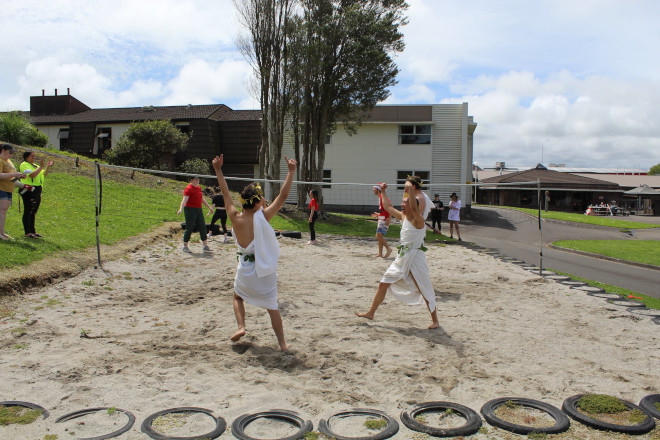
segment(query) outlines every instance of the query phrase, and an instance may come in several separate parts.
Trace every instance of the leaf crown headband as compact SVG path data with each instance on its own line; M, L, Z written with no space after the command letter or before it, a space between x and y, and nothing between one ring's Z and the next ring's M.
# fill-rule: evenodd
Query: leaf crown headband
M247 199L245 199L241 196L239 196L239 200L242 206L243 205L252 205L260 201L263 197L263 191L259 183L255 183L257 184L254 184L255 194L254 194Z
M407 175L407 176L406 180L416 184L420 187L423 187L424 185L422 180L416 176Z

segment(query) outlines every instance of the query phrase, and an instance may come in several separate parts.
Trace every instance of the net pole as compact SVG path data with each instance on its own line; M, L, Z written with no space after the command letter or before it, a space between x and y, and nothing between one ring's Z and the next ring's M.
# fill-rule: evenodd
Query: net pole
M539 276L542 276L543 266L543 258L542 235L542 226L541 211L542 213L541 206L541 188L540 177L537 181L537 187L538 209L538 218L539 240Z
M95 219L96 237L97 257L98 267L101 267L100 243L99 228L100 209L99 198L100 167L97 162L95 165L95 210L96 214Z

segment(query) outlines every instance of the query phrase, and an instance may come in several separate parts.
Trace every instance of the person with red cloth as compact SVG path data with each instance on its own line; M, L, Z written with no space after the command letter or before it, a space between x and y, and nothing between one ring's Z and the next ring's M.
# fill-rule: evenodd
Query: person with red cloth
M306 244L317 244L315 230L314 226L316 221L318 217L319 206L318 201L318 190L314 189L309 191L309 195L311 199L309 206L310 213L308 221L309 225L310 233L310 239Z
M379 253L375 258L381 257L385 258L389 257L392 251L391 247L388 244L384 236L387 232L391 220L389 212L383 208L382 194L379 185L373 185L373 194L379 197L379 212L371 214L378 219L376 237L378 241L378 247ZM383 249L386 248L386 252L383 256Z
M199 177L194 176L190 178L190 183L184 190L183 197L177 215L180 215L183 210L184 213L186 226L183 238L183 251L187 253L191 252L188 246L188 243L195 228L199 231L201 240L203 244L203 251L207 253L211 251L207 243L208 236L202 206L203 203L210 211L211 207L204 198L199 184L200 182Z

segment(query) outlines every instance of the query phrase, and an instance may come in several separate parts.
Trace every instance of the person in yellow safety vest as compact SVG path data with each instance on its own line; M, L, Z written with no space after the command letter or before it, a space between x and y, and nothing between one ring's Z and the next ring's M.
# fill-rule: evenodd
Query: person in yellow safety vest
M22 219L26 238L42 238L42 235L36 232L35 225L36 215L40 205L45 176L49 174L53 161L47 162L45 166L43 157L39 162L39 166L35 162L36 159L34 151L26 151L23 155L24 160L19 166L19 171L27 176L20 181L26 185L20 193L23 200L24 207L24 211Z

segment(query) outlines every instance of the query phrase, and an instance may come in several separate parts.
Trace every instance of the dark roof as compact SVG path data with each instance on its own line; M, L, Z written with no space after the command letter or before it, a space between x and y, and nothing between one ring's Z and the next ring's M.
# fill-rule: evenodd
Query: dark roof
M235 111L222 104L206 105L162 106L153 106L122 108L93 109L70 115L34 116L29 118L35 125L76 123L76 122L117 123L160 119L175 120L208 119L216 121L231 120L261 120L261 111L245 110Z
M529 170L519 172L509 173L484 179L481 183L506 183L529 182L536 182L539 178L542 185L548 187L569 187L579 189L593 188L594 189L620 189L619 185L615 183L597 179L566 173L549 170L542 166L538 166Z
M262 112L259 110L233 110L227 113L223 116L222 121L245 121L262 120Z

